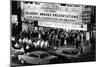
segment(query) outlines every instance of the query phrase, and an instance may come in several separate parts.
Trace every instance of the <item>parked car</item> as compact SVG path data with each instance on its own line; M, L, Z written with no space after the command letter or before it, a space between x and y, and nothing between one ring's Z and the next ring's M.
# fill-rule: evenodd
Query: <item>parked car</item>
M18 55L18 59L20 60L23 65L23 63L34 64L43 64L50 63L50 60L57 58L57 56L55 56L51 55L46 52L42 51L36 51L23 55Z
M16 49L12 48L11 51L11 57L14 58L18 58L18 55L23 55L24 54L24 50L22 49Z

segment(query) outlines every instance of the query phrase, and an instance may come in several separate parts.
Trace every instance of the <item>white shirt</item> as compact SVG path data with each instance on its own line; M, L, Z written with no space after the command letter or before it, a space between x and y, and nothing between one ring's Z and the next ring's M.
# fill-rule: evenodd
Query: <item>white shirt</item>
M22 42L22 39L19 39L19 42Z
M35 43L34 41L33 44L36 48L37 44L36 41Z
M10 38L12 39L10 40L15 41L15 38L13 37Z
M23 42L26 42L26 39L24 37Z
M42 41L41 42L40 46L43 47L45 43L46 42Z
M17 42L14 46L18 48L19 46L19 44Z
M45 47L47 47L49 45L47 40L45 43Z
M28 39L26 37L25 42L28 43Z
M38 38L41 38L41 34L40 33Z
M40 41L41 40L37 41L36 45L39 46L40 45Z
M27 45L26 48L27 49L31 48Z
M32 43L31 39L27 41L29 42L27 43L31 44Z

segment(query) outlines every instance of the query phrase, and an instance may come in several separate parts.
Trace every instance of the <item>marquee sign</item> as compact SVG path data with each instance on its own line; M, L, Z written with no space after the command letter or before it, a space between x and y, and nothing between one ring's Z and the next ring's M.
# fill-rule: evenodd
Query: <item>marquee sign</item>
M33 2L33 4L31 4L27 3L29 4L23 3L23 7L24 15L23 16L25 20L40 20L44 21L42 20L47 21L51 21L55 22L56 21L65 22L69 22L72 23L70 22L74 23L72 22L78 23L82 23L82 18L80 14L81 14L81 11L76 12L75 9L75 7L70 7L70 8L66 6L61 6L60 4L48 3L41 3L37 4ZM81 8L82 7L77 7L77 9Z
M64 23L52 22L47 22L39 21L38 24L40 26L48 27L57 28L62 28L68 30L68 29L72 30L70 29L77 30L82 30L86 31L87 29L87 25L85 24L81 25L77 24L72 24Z
M81 25L83 24L82 21L82 12L83 6L79 5L73 5L69 4L68 6L68 4L64 6L61 6L61 4L49 3L42 3L40 2L36 3L34 2L30 4L31 3L27 3L27 4L23 2L22 6L23 8L23 15L24 21L32 21L36 20L39 21L38 24L40 26L48 27L61 28L66 29L81 30L87 30L87 25Z

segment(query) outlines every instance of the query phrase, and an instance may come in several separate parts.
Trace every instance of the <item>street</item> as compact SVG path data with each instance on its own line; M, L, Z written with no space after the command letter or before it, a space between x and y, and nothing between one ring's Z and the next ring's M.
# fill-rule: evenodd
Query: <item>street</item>
M52 64L63 63L67 63L80 62L91 61L95 61L95 51L93 51L89 53L85 53L79 54L76 52L77 53L71 51L75 51L75 47L71 48L73 47L70 48L66 47L68 48L63 47L62 48L58 48L58 49L54 51L53 49L53 51L51 50L47 51L49 54L54 55L58 57L55 61L49 61L51 62L46 64ZM16 58L12 58L11 66L20 66L33 65L37 65L35 64L23 64L19 61L17 57ZM66 53L62 51L67 51L67 53Z

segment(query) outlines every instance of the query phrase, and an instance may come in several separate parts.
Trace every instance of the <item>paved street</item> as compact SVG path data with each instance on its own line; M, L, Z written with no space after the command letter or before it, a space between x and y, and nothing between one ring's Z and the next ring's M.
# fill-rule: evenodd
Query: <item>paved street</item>
M75 51L75 47L68 47L70 48L66 47L61 47L56 50L54 51L49 52L51 51L47 52L55 55L59 58L53 62L52 62L49 64L53 63L51 64L60 63L66 63L77 62L81 61L79 62L83 61L81 62L87 61L91 61L91 59L94 61L95 56L92 55L96 55L92 53L96 53L95 52L83 54L76 54L78 53L74 54L72 52L72 54L69 52ZM12 65L18 65L16 66L25 65L30 65L28 64L21 64L21 62L17 59L19 58L13 58L12 61ZM61 52L64 50L68 52L68 53Z

